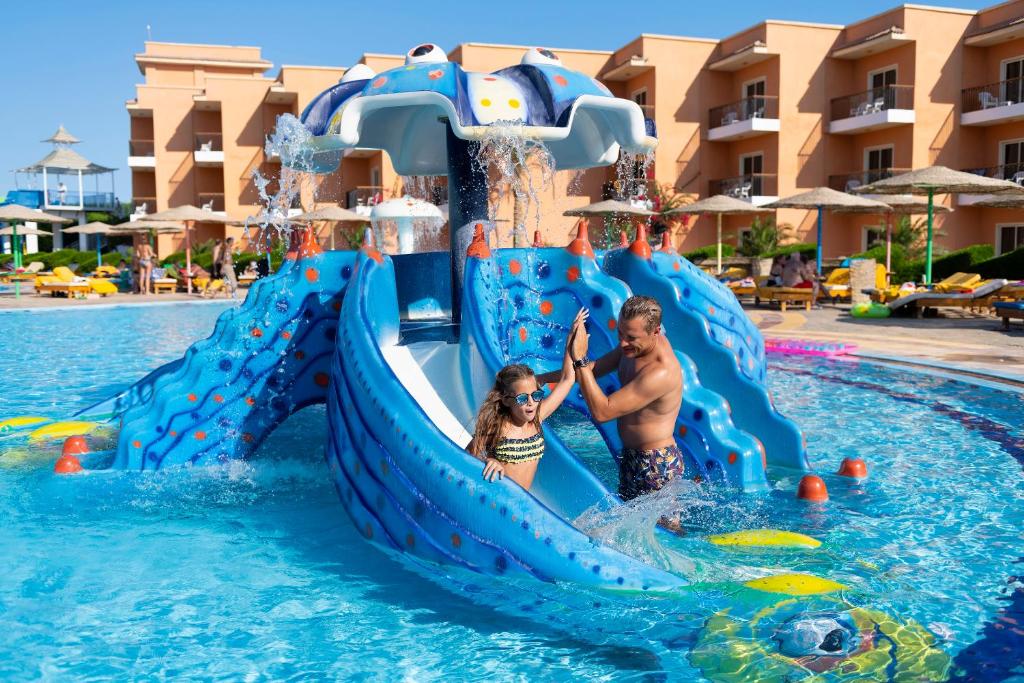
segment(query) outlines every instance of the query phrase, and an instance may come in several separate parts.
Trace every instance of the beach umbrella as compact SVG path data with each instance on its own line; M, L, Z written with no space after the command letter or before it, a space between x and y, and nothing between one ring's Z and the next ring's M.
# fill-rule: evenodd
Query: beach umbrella
M40 236L50 236L54 233L33 227L32 227L11 225L7 227L0 229L0 235L5 236L27 236L31 235Z
M242 221L231 219L219 213L186 204L162 211L147 215L146 219L152 221L172 221L184 223L186 264L186 272L191 272L191 243L190 238L191 230L196 222L207 222L231 225L244 225ZM187 292L192 293L191 277L187 282Z
M720 194L663 212L663 215L686 214L710 214L716 216L717 228L717 273L722 272L722 217L726 215L737 215L763 213L770 211L747 202L728 196Z
M788 197L763 205L764 209L792 208L801 209L815 209L817 213L817 242L816 265L817 274L821 276L822 262L823 210L837 212L860 213L885 213L890 209L887 205L878 201L845 193L825 187L819 187L812 190Z
M606 200L563 212L564 216L585 217L599 216L603 217L612 216L637 216L650 217L658 214L647 209L634 206L626 202L615 200Z
M9 222L9 228L12 239L12 249L14 265L16 269L21 267L22 262L21 253L21 247L18 224L22 224L20 235L32 234L30 230L24 227L24 222L65 223L69 223L73 221L62 217L33 210L17 204L0 205L0 222ZM20 281L15 280L15 297L20 299ZM34 234L50 234L43 231L38 231Z
M289 220L296 222L312 222L317 221L371 223L369 216L362 215L350 210L331 205L295 216ZM330 249L335 250L335 242L334 229L332 228L330 234Z
M102 265L101 254L101 236L111 233L112 226L102 222L95 221L82 225L80 225L64 230L65 233L77 234L96 235L96 246L97 266Z
M964 193L969 194L1024 194L1024 188L1013 182L954 170L940 166L932 166L880 180L855 189L858 194L899 194L927 195L928 211L925 284L931 284L932 274L934 200L934 194Z
M891 267L892 234L893 226L893 215L927 214L928 210L928 201L909 195L891 195L884 198L877 197L890 207L886 220L886 249L885 266L887 283ZM947 213L953 210L942 205L933 206L934 212Z

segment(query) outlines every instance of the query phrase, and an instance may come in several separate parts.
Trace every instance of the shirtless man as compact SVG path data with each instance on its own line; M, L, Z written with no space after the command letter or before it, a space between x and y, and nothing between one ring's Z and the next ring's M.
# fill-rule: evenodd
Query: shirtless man
M685 476L683 456L674 440L674 424L681 405L683 387L681 367L669 342L661 331L662 308L652 297L632 296L622 305L617 324L619 345L593 363L587 356L589 336L582 324L574 325L571 354L581 392L594 419L601 422L617 419L618 432L624 446L619 465L619 494L625 501L659 489L673 479ZM605 395L596 378L617 370L622 387L610 395Z

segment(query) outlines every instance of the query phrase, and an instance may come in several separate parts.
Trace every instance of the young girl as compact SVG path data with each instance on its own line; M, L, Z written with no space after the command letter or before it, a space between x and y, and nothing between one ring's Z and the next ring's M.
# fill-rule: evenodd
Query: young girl
M494 384L478 413L474 435L467 449L472 455L485 462L483 477L489 481L507 476L528 491L531 487L539 461L544 453L544 440L541 423L561 405L575 381L575 373L569 353L568 342L560 377L549 395L545 398L538 379L530 367L520 364L508 365L498 372ZM573 330L586 320L587 314L582 310L574 322Z

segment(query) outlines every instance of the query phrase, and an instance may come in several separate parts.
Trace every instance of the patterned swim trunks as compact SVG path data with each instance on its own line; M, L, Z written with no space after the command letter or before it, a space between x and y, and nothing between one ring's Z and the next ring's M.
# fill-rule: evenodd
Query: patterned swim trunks
M686 477L685 464L682 452L675 444L659 449L645 450L623 449L619 463L619 495L625 500L630 500L644 494L659 490L673 479Z

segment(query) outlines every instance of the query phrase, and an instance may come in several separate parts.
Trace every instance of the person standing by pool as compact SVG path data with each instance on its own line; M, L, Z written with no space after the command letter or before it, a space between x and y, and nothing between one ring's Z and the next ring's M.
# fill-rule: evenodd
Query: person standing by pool
M212 272L212 277L214 280L218 280L222 278L221 269L221 263L223 256L223 248L221 239L216 239L214 245L212 253L212 264L211 268Z
M238 285L233 263L233 237L228 237L223 245L220 263L221 274L231 298L237 298L236 294Z
M686 476L683 456L674 439L674 428L682 398L682 371L673 349L661 329L662 307L652 297L632 296L622 306L616 326L620 343L617 347L594 362L587 357L589 337L583 325L575 325L571 334L570 353L582 395L594 419L600 422L615 420L623 448L619 464L619 494L625 501L658 490L672 480ZM621 389L607 396L597 382L597 378L616 370L622 383ZM550 381L547 376L541 376L541 382Z
M147 240L143 239L138 247L137 254L139 266L139 288L141 294L150 294L152 274L155 257L153 250Z

